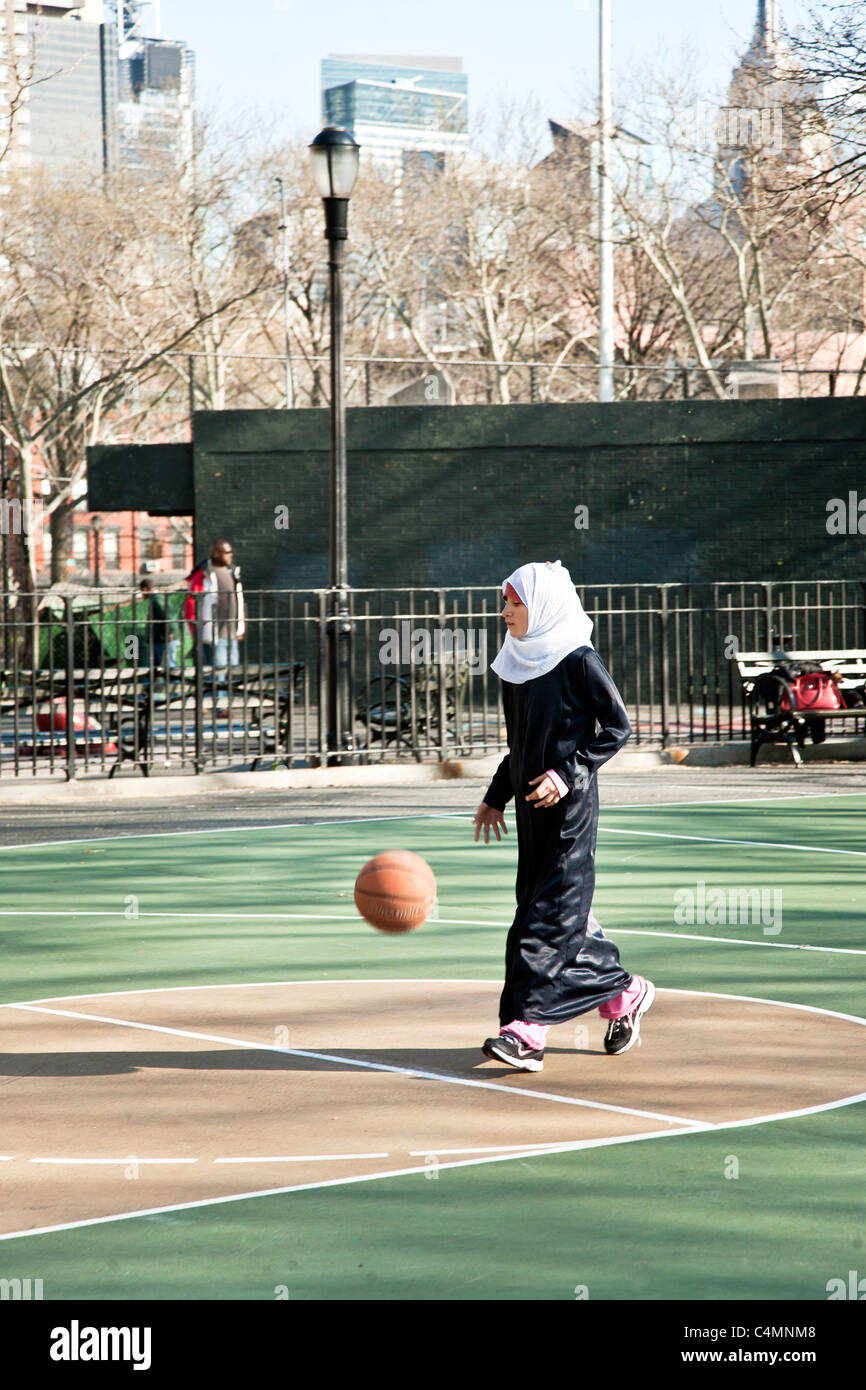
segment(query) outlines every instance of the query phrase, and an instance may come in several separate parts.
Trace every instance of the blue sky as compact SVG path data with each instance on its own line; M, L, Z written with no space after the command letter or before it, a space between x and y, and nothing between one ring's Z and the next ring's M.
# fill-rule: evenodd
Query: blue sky
M224 112L258 110L271 126L309 140L320 127L319 62L329 52L445 54L462 57L469 77L470 112L504 92L541 99L546 115L569 117L579 110L581 94L594 89L597 54L597 0L372 0L367 5L352 0L210 0L161 0L162 35L186 41L196 52L198 98L206 106L219 106ZM686 36L697 44L708 101L714 87L725 84L734 61L752 35L758 0L612 0L614 72L623 82L629 67L655 55L676 51ZM782 0L782 18L792 26L806 18L806 0Z

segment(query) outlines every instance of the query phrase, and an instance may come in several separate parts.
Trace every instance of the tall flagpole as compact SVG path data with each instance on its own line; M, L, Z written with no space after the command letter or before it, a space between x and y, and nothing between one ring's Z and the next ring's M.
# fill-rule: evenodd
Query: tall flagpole
M598 200L599 280L599 400L604 403L615 399L613 363L614 357L613 322L614 308L613 224L610 172L612 129L611 74L611 23L610 0L599 0L599 123Z

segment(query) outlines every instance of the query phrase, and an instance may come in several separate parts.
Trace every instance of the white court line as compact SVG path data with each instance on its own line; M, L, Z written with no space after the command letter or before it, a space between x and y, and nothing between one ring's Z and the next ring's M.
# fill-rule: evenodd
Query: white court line
M331 1179L168 1205L63 1223L51 1226L0 1234L0 1241L18 1239L145 1217L262 1198L401 1177L420 1176L425 1170L415 1166L345 1178ZM544 1149L528 1148L516 1153L498 1153L494 1155L469 1159L460 1159L436 1165L439 1171L535 1158L651 1140L676 1138L697 1133L712 1133L717 1129L744 1128L835 1108L865 1098L860 1096L812 1107L802 1111L756 1117L748 1120L727 1122L714 1126L701 1125L690 1128L672 1129L606 1138L562 1142Z
M116 997L123 998L174 992L243 989L302 987L311 984L321 985L416 984L483 985L487 984L501 986L501 977L484 980L475 977L471 979L443 979L432 977L392 978L383 980L337 978L320 980L307 980L232 982L225 982L200 985L184 985L157 987L147 987L136 990L119 991L115 990L64 996L50 996L9 1003L0 1003L0 1008L42 1004L59 1003L70 1001ZM88 1014L83 1016L91 1019L92 1015Z
M467 1153L491 1153L513 1150L521 1157L535 1156L542 1157L549 1153L571 1152L594 1147L604 1147L612 1144L636 1142L649 1138L657 1138L680 1134L707 1132L707 1127L696 1127L675 1131L663 1131L653 1134L630 1135L570 1141L552 1141L546 1144L457 1149L437 1149L434 1144L428 1148L410 1152L410 1156L426 1157ZM824 1102L790 1111L778 1112L745 1119L714 1123L709 1126L711 1132L749 1127L786 1119L794 1119L845 1107L866 1101L866 1091L830 1102ZM866 1019L858 1019L854 1020L866 1024Z
M688 940L744 946L769 947L781 949L827 953L866 955L866 948L843 948L795 943L787 943L765 940L730 938L655 929L631 929L615 926L604 930L612 939L620 935L656 936L679 940ZM436 919L436 925L475 925L484 927L507 928L511 926L511 920L474 919L454 919L441 917ZM351 918L324 918L321 920L358 920ZM318 915L306 914L311 920L319 920ZM90 996L70 996L77 998Z
M314 980L290 980L221 982L199 985L184 985L153 987L122 991L114 990L59 996L42 996L30 1000L0 1003L0 1008L52 1004L70 1001L110 998L127 998L153 994L239 989L298 988L311 984L322 986L397 984L411 984L488 985L501 987L501 977L461 979L430 976L426 977L392 977L386 980L370 979L335 978ZM784 943L698 936L677 932L666 932L643 929L611 928L612 935L648 935L669 937L675 940L690 939L736 945L750 945L801 950L850 953L850 948L800 946ZM462 924L501 927L510 925L509 922L490 922L471 919L448 919ZM809 1007L785 1001L764 1001L788 1007ZM860 1021L856 1016L840 1015Z
M0 917L7 916L61 917L80 918L96 917L125 918L131 921L143 918L186 920L212 920L303 920L360 922L361 917L342 914L296 913L216 913L205 908L196 913L162 911L136 912L135 916L128 918L125 910L36 910L0 909Z
M780 793L770 796L752 797L747 794L734 797L726 797L633 803L629 802L607 803L600 806L600 814L609 815L636 810L677 809L696 806L705 807L739 805L746 807L756 804L771 804L790 801L856 798L863 799L866 795L866 788L858 791L838 792L822 792ZM431 818L452 818L463 819L467 814L474 817L474 811L425 813ZM506 814L514 815L510 801L506 807ZM406 815L406 819L422 818L414 815ZM332 822L316 822L315 825L326 825Z
M338 1178L192 1201L85 1219L38 1228L0 1234L0 1241L24 1238L148 1216L160 1215L264 1197L281 1195L405 1176L419 1176L424 1173L424 1168L414 1167L358 1175L350 1178ZM607 1140L591 1140L565 1145L554 1152L567 1151L576 1147L592 1147L657 1138L666 1138L693 1133L692 1129L669 1129L661 1131L629 1136L621 1136ZM536 1150L530 1149L516 1154L499 1155L439 1164L438 1171L542 1156Z
M783 1008L788 1008L843 1020L866 1026L866 1018L817 1006L765 998L757 996L745 996L727 993L681 989L667 987L657 992L684 995L699 995L700 997L754 1003Z
M239 833L290 829L306 829L336 825L362 824L382 822L442 818L435 813L418 813L407 815L349 818L316 822L306 822L197 828L186 830L173 830L161 832L135 832L113 835L83 837L18 844L0 845L0 852L18 849L25 849L139 839ZM472 818L474 811L455 814Z
M441 1148L434 1145L410 1152L410 1156L429 1157L448 1156L460 1154L488 1154L518 1152L522 1154L530 1152L544 1153L549 1149L558 1149L564 1141L548 1141L544 1143L539 1143L528 1145L503 1145L452 1149Z
M787 1112L780 1112L712 1125L701 1121L689 1127L606 1138L563 1142L540 1149L529 1147L514 1153L498 1152L494 1155L437 1164L439 1171L495 1163L502 1163L549 1155L651 1140L749 1127L821 1113L866 1100L866 1092ZM266 1197L405 1176L418 1176L422 1170L416 1167L406 1168L204 1199L80 1220L27 1230L0 1234L0 1241L16 1239L120 1221ZM757 1002L840 1018L866 1026L866 1018L810 1006L775 1000L754 1000L749 996L733 996L714 994L708 997L729 998ZM480 980L422 980L368 981L289 981L282 984L302 985L306 983L361 984L401 983L484 984L495 982ZM188 988L196 989L269 987L273 981L250 985L194 986ZM122 992L129 994L175 992L184 986ZM674 993L702 996L707 992L692 990L671 990ZM106 997L106 995L82 996L65 996L65 998ZM19 1004L1 1007L26 1007Z
M39 1157L29 1158L28 1162L36 1164L46 1164L65 1165L69 1164L84 1165L116 1165L127 1166L131 1164L141 1165L150 1164L194 1164L198 1162L198 1158L141 1158L134 1155L129 1155L124 1158L75 1158L53 1157Z
M617 926L604 930L612 939L619 935L627 934L742 946L751 946L825 953L866 955L866 948L843 948L762 940L730 938L652 929L630 929ZM357 923L361 918L342 914L299 913L215 913L204 911L198 913L176 912L139 912L135 920L148 918L178 920L201 920L202 916L207 916L208 920L270 920L339 921ZM96 917L126 918L125 910L104 911L66 910L61 911L0 909L0 916L36 916L81 918ZM469 925L496 928L508 928L512 921L490 919L455 919L440 917L434 920L440 925ZM148 993L157 991L144 990L140 991L106 991L105 995L97 994L66 996L61 998L92 998L131 993ZM254 987L228 985L222 986L179 986L167 988L204 989L222 987ZM321 981L318 983L338 983L341 981Z
M666 802L638 803L626 803L607 805L603 809L607 814L621 811L663 808L674 808L698 806L733 805L748 806L752 804L771 803L795 800L841 799L854 797L862 799L866 793L861 790L846 792L822 792L780 793L775 795L760 797L745 796L712 798L700 800L678 800Z
M251 1157L220 1157L213 1159L213 1163L218 1164L277 1163L310 1162L322 1162L348 1160L385 1158L391 1155L387 1152L373 1153L275 1156Z
M497 1091L586 1108L657 1120L676 1125L699 1125L704 1123L694 1119L591 1101L520 1087L512 1087L497 1083L453 1076L390 1064L378 1063L315 1051L297 1049L158 1025L20 1003L14 1003L1 1006L19 1010L100 1023L216 1043L256 1051L263 1051L317 1061L324 1061L365 1070L377 1071L472 1088Z
M688 940L744 946L770 947L778 949L861 955L866 955L866 948L843 948L750 939L729 938L656 929L630 929L617 926L605 929L605 934L612 939L620 935L655 936L684 941ZM483 919L460 919L438 918L435 923L445 925L475 925L485 927L508 928L512 921Z
M609 929L612 936L626 934L642 936L656 936L670 938L676 940L688 940L744 946L767 947L790 950L840 954L866 955L866 948L842 948L793 943L786 943L761 940L717 937L649 929L629 929L617 927Z
M406 977L407 978L301 980L221 983L197 986L179 986L147 988L135 991L111 991L90 995L76 994L0 1004L0 1009L7 1008L72 1017L77 1019L105 1022L127 1027L218 1041L250 1049L286 1053L292 1050L269 1044L228 1039L150 1024L35 1006L83 999L113 997L124 998L136 995L207 990L303 987L330 985L374 986L403 984L438 985L499 985L499 980L445 978L441 977ZM701 990L660 987L657 992L760 1004L818 1014L866 1026L866 1017L790 1001ZM296 1055L323 1058L386 1071L405 1070L387 1065L338 1057L331 1059L325 1054L300 1052ZM489 1086L495 1084L466 1081L436 1073L422 1073L410 1069L410 1074L446 1080L456 1080L461 1084ZM534 1094L527 1090L495 1086L512 1094ZM677 1122L703 1125L703 1121L683 1120Z
M669 832L651 831L604 826L598 825L599 832L655 838L660 838L737 846L759 847L771 849L787 849L805 852L845 855L859 857L866 857L866 851L861 851L812 846L783 842L774 842L691 835Z
M781 1112L765 1115L752 1120L720 1122L715 1125L715 1130L721 1130L746 1127L750 1125L773 1122L785 1119L794 1119L845 1107L866 1101L866 1092L861 1092L829 1102L825 1102L791 1111Z
M471 819L475 812L467 808L466 812L418 813L379 817L356 817L316 822L294 822L260 825L225 826L158 832L133 832L121 834L70 838L56 840L0 845L0 852L113 841L203 835L228 834L293 829L327 828L331 826L436 819ZM866 792L816 792L793 793L762 797L744 796L698 800L643 803L627 803L602 807L604 815L634 810L724 805L744 805L801 800L864 798Z

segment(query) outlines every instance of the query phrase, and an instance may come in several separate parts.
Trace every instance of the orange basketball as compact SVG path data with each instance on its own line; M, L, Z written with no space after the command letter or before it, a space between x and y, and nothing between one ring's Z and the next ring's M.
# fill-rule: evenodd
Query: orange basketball
M361 916L371 925L380 930L393 933L403 933L417 928L429 917L434 905L437 889L433 871L423 858L409 851L389 850L378 854L364 865L357 877L354 890L355 903Z

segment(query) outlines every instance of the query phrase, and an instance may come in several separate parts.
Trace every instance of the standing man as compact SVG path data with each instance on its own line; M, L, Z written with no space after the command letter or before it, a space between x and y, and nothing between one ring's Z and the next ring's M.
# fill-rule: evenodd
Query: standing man
M239 665L238 640L243 637L245 629L244 601L239 568L234 566L232 546L227 540L217 540L211 545L208 559L191 572L184 608L184 616L191 631L195 637L196 606L198 601L198 616L202 626L203 665L218 668ZM197 601L194 595L202 593L204 597Z

